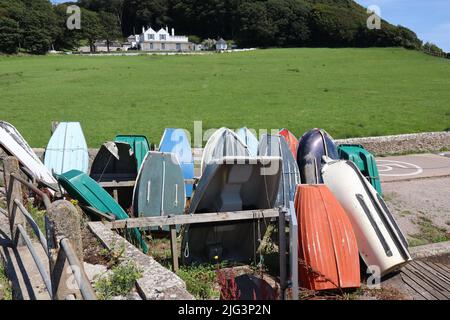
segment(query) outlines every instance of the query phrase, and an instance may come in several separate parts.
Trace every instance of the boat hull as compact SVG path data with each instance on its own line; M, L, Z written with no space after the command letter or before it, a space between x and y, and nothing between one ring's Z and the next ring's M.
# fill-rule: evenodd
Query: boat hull
M328 188L323 185L300 185L297 189L295 204L299 228L299 278L301 287L316 291L343 288L355 288L360 286L360 271L358 249L356 238L351 223L344 210Z
M161 140L159 150L161 152L168 153L172 153L176 155L183 171L184 179L188 180L192 180L194 177L194 161L190 142L186 132L181 129L166 129ZM193 183L185 183L185 192L187 198L191 198L193 191Z
M259 145L258 156L282 157L282 174L280 182L276 204L277 207L282 206L288 209L290 201L294 201L297 186L301 183L300 173L296 161L291 152L287 143L283 137L279 135L263 135Z
M128 143L108 142L103 144L93 162L90 171L90 177L98 183L107 182L127 182L136 180L138 172L137 160L131 147ZM131 208L134 186L119 187L117 193L119 204L126 210ZM114 188L109 187L105 188L112 196L114 191Z
M117 135L114 142L122 143L126 143L130 145L135 157L137 162L137 167L139 171L145 158L147 154L150 150L150 144L145 136L135 135L137 136L131 135Z
M72 199L79 201L81 205L92 207L103 213L112 214L119 220L125 220L129 218L128 216L121 206L116 202L114 200L108 192L86 174L77 170L73 170L58 176L58 181L65 191L69 194ZM132 229L131 231L134 238L146 254L148 248L145 242L144 242L140 233L137 229Z
M179 215L184 214L186 202L183 173L181 167L175 154L156 152L149 152L145 158L137 179L133 194L133 212L136 217L151 217L160 216ZM163 230L168 231L169 227L164 227Z
M327 132L321 129L313 129L303 135L299 142L297 157L297 161L301 176L302 183L309 184L323 184L323 179L321 175L321 170L323 163L323 157L325 156L338 161L339 158L336 146Z
M196 214L222 212L230 212L246 210L267 209L274 208L281 174L281 158L262 158L230 157L211 162L207 167L200 180L190 206L190 214ZM238 222L211 223L198 225L187 225L183 234L182 249L182 262L187 265L197 263L216 263L222 261L249 263L254 260L259 244L258 240L263 238L266 230L266 224L263 220Z
M250 154L247 147L236 134L232 131L226 128L221 128L214 133L209 139L204 149L201 164L201 172L203 173L209 163L225 157L237 156L248 157L250 156Z
M247 147L249 152L250 157L256 157L258 154L258 148L259 142L256 136L252 131L247 128L242 128L238 130L237 129L236 133L238 136Z
M411 260L406 239L402 233L389 210L381 197L368 181L364 177L354 163L350 161L330 161L323 167L323 176L325 183L331 190L347 213L353 226L357 238L360 255L367 267L378 269L381 276L385 275L400 268Z
M299 142L297 138L293 133L286 129L282 129L279 133L282 137L283 136L287 143L295 159L297 159L297 155L298 143Z
M15 127L8 123L0 120L0 145L10 154L16 157L21 164L25 167L33 174L34 178L41 180L49 184L56 184L57 182L50 171L37 156L22 136Z
M87 174L89 165L89 157L87 144L80 124L76 122L65 123L60 123L53 134L47 146L45 153L45 158L44 163L47 168L54 173L59 175L72 170L78 170Z

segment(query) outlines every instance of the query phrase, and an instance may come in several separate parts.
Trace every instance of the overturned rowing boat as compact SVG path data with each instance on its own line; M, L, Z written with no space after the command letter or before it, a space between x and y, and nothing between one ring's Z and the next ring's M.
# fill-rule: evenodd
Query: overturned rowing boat
M271 209L275 207L281 172L281 157L261 157L257 158L239 157L229 157L211 162L207 166L204 173L199 182L190 207L190 213L195 214L265 209ZM230 261L248 263L254 259L261 240L266 230L266 225L264 221L255 221L212 223L197 225L187 225L183 236L182 249L182 260L184 264L205 263L224 261Z
M323 185L298 185L295 204L299 228L298 238L299 244L299 277L301 286L311 290L326 290L342 288L355 288L360 286L360 268L357 241L350 221L346 213L329 189Z
M56 184L57 182L50 171L42 162L38 157L15 127L8 123L0 120L0 146L4 148L6 152L16 157L22 166L26 167L35 178L49 184Z
M333 161L329 158L322 171L322 175L325 183L331 190L346 211L350 219L357 238L360 255L366 264L371 270L378 269L381 276L385 275L400 268L411 260L406 239L397 224L382 198L372 186L364 177L354 163L350 161Z

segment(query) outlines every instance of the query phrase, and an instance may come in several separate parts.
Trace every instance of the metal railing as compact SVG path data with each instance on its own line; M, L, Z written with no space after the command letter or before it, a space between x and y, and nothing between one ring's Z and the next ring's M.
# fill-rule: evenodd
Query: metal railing
M18 247L19 239L22 238L32 257L37 267L51 299L56 299L58 294L56 286L60 283L63 272L54 273L54 269L51 262L52 248L48 246L47 238L40 229L38 225L31 215L19 199L13 197L13 190L16 183L26 187L41 198L47 212L52 204L48 196L34 185L14 173L11 173L7 193L8 209L12 203L12 206L8 216L11 228L11 237L14 247ZM56 248L57 256L56 260L63 263L67 260L73 276L83 299L88 300L96 300L97 298L89 280L84 271L83 265L77 256L68 238L63 238L58 241ZM35 246L32 241L23 222L16 223L18 211L23 216L41 245L48 259L46 262L42 261ZM50 274L46 271L45 262L49 265ZM74 299L74 295L69 295L65 299ZM8 214L8 210L2 213Z

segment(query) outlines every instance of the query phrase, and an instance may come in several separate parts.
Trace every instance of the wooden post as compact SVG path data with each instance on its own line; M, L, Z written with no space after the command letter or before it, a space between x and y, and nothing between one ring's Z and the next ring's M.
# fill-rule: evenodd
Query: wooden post
M177 240L177 233L176 226L172 225L170 227L170 232L171 252L172 258L173 270L176 274L177 273L179 269L178 255Z
M46 218L46 222L47 240L49 252L50 273L52 285L52 296L54 300L64 300L67 296L72 295L77 299L82 299L81 293L78 288L74 277L79 277L82 272L84 273L83 264L83 249L81 231L81 218L76 208L69 201L57 201L52 204L48 210ZM72 246L81 263L79 274L73 274L64 252L60 247L60 243L63 238L69 239Z
M286 266L286 240L285 219L286 209L281 207L280 211L279 220L279 252L280 274L280 299L285 301L286 279L287 275Z
M14 200L17 199L22 203L23 199L22 187L20 183L15 179L11 178L11 174L20 175L20 169L18 160L14 157L8 156L3 160L4 168L4 176L5 186L7 186L7 201L8 211L10 222L11 238L14 239L17 231L17 225L20 224L25 227L26 223L25 217L20 213L16 214L18 210L16 205L14 204ZM17 246L24 246L25 242L21 236L18 239Z

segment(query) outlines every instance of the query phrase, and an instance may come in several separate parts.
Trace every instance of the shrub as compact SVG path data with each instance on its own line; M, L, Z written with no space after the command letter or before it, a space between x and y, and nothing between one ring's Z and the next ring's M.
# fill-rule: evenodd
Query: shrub
M116 296L125 296L131 292L135 285L135 281L141 277L141 272L133 262L128 262L128 263L119 265L113 268L108 276L104 276L99 278L94 285L94 287L96 290L99 298L103 300L109 300Z

